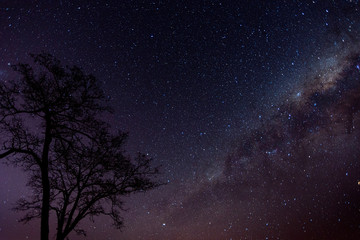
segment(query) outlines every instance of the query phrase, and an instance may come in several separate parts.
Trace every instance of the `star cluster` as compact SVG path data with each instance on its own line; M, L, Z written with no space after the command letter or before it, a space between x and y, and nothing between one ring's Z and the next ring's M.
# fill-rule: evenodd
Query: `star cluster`
M48 52L61 59L64 64L77 65L98 78L117 114L108 121L116 128L131 133L127 147L129 154L141 151L155 158L154 164L162 166L162 180L168 184L156 190L126 199L128 211L124 213L125 227L121 233L112 229L110 219L100 217L95 223L86 223L90 239L360 239L359 139L360 133L360 65L359 10L358 1L238 1L231 3L220 1L18 1L3 1L0 5L0 81L9 81L17 77L8 66L14 63L30 61L29 53ZM26 175L8 166L0 165L0 239L38 239L37 222L24 227L15 221L21 214L10 211L11 205L22 195L31 194L25 185Z

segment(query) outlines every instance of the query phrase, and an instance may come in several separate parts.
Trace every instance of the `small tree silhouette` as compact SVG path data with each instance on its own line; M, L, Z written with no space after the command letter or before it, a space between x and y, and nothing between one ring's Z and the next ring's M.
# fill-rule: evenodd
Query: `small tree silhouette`
M0 159L5 158L8 162L21 167L30 174L29 186L33 188L34 193L31 199L20 199L15 209L27 212L22 221L26 222L37 217L41 217L41 240L49 240L49 211L55 211L57 220L56 240L61 240L66 238L70 232L75 231L80 234L85 234L85 231L77 228L80 221L87 217L92 218L101 214L110 216L114 221L114 225L119 229L122 225L120 214L122 207L121 197L137 192L152 189L161 185L153 179L158 173L158 169L150 167L151 159L140 153L134 160L124 154L123 145L127 137L127 133L112 133L109 125L101 119L106 114L111 114L112 110L106 105L105 97L96 80L93 76L84 74L79 67L63 67L57 59L48 54L31 55L36 65L34 68L27 64L18 64L12 67L22 76L17 80L0 82L0 122L2 137L2 148L0 152Z

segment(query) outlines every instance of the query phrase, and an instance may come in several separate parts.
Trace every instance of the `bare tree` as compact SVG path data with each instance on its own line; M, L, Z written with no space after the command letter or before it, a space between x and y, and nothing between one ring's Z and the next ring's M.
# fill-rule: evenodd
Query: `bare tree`
M120 132L113 134L109 125L100 118L105 114L111 114L112 110L107 106L103 92L99 87L96 80L93 76L84 74L79 67L63 67L57 59L48 54L31 55L36 65L34 68L27 64L20 64L13 66L14 70L20 73L20 79L0 82L0 117L2 140L2 147L0 157L30 173L29 186L33 188L34 194L32 198L19 200L16 210L27 211L22 221L26 222L37 217L41 217L41 240L49 240L49 217L50 211L55 211L57 219L57 240L64 239L73 230L80 234L85 232L77 228L80 221L86 217L92 218L101 214L108 215L113 219L116 227L120 227L122 223L120 215L122 208L121 197L135 192L148 190L160 186L152 178L158 173L157 169L150 166L151 160L145 156L140 154L133 160L124 154L122 147L128 135Z

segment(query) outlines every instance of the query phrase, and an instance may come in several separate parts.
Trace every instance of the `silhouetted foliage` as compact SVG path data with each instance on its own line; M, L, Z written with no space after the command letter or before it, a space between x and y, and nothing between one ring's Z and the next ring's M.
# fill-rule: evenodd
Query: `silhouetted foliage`
M30 174L29 185L33 190L33 197L29 199L20 199L15 210L27 211L22 221L26 222L37 217L41 217L41 240L47 240L49 233L49 211L55 211L57 219L57 240L65 239L70 232L74 231L80 234L85 234L84 230L78 228L79 222L86 217L92 218L101 214L111 216L117 229L122 226L122 219L120 215L122 208L121 197L136 192L152 189L161 185L153 180L158 173L158 169L150 167L151 159L140 153L134 160L124 154L123 145L127 137L127 133L112 133L109 125L100 118L107 114L111 114L112 110L107 106L103 92L99 87L95 78L91 75L86 75L79 67L63 67L57 59L48 54L31 55L36 65L32 67L27 64L20 64L13 66L14 70L20 73L21 79L0 82L0 119L2 148L0 154L0 159L5 157L8 162L21 167Z

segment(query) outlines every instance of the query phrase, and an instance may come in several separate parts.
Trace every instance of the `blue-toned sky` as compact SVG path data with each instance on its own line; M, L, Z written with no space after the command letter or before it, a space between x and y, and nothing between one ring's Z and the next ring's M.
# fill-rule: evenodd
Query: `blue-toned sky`
M360 157L360 66L360 17L358 1L197 1L57 1L53 0L33 1L0 1L0 81L9 81L17 76L8 65L20 62L30 62L29 53L48 52L60 59L64 64L77 65L96 76L111 99L110 103L115 109L115 115L109 120L114 127L131 133L127 148L129 153L140 151L154 157L154 165L162 165L162 179L169 183L156 190L127 199L123 232L112 230L110 219L100 218L93 223L86 222L84 226L89 232L87 239L143 239L147 240L164 239L234 239L360 239L360 195L358 183L360 179L359 161ZM0 239L38 239L38 222L23 226L15 220L21 215L10 210L16 199L31 192L26 187L26 177L20 170L0 164ZM73 235L71 239L83 239Z

